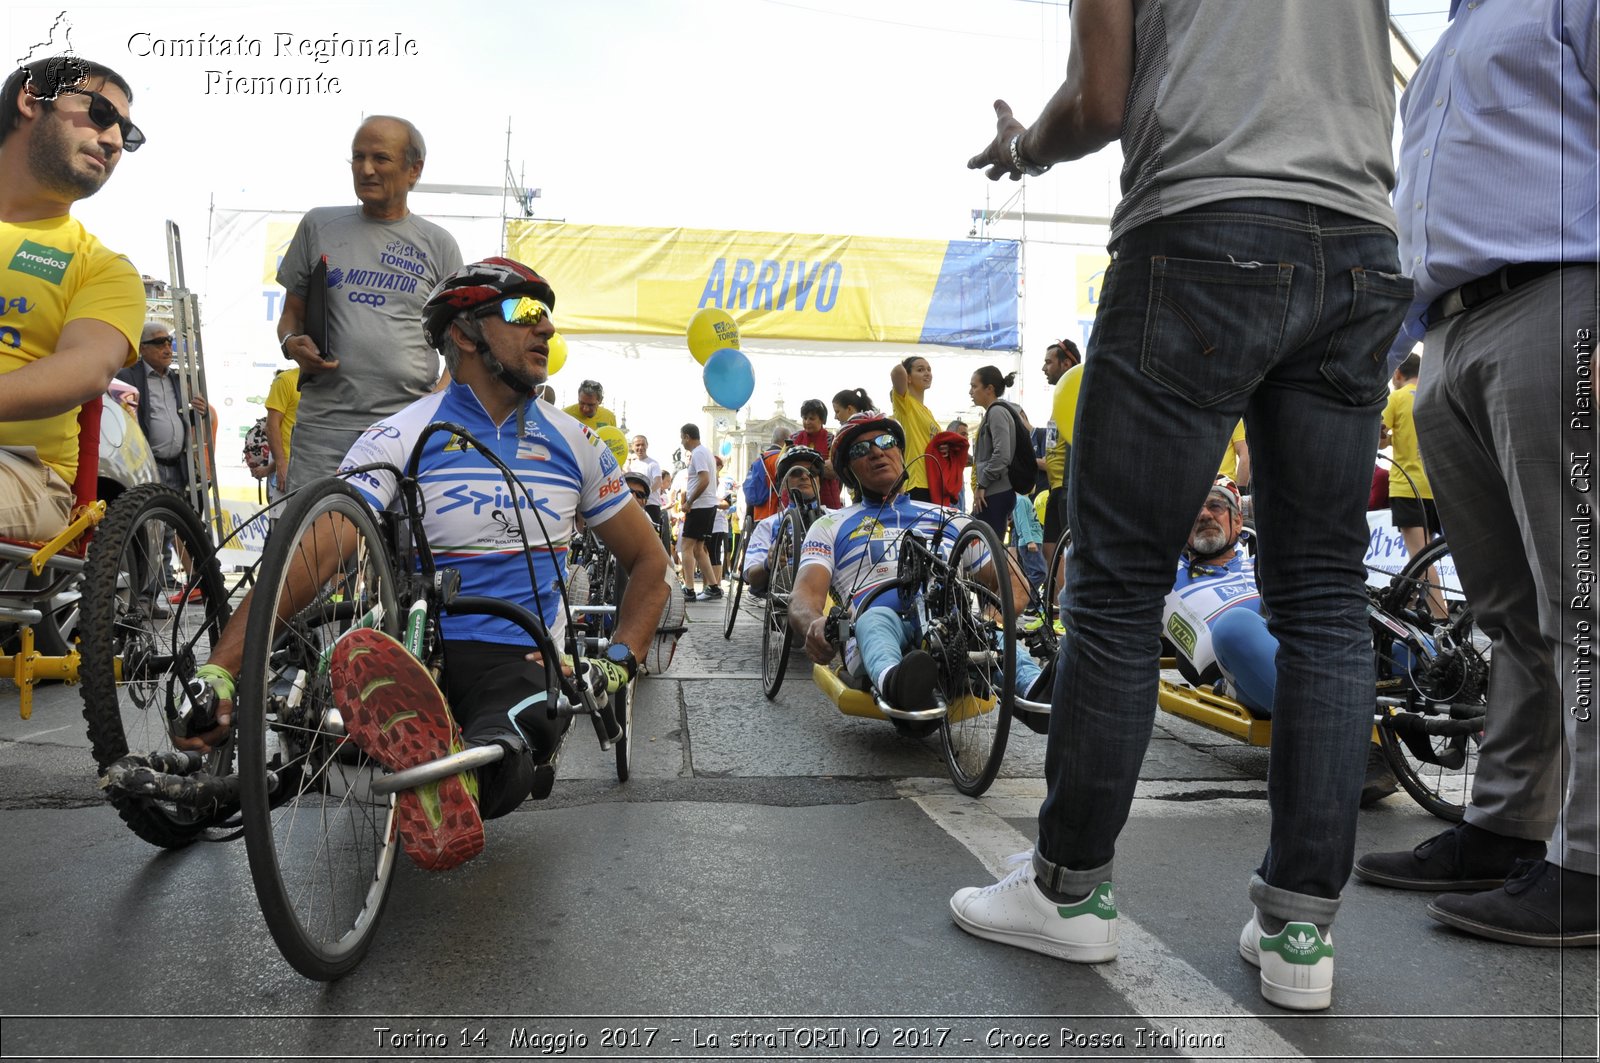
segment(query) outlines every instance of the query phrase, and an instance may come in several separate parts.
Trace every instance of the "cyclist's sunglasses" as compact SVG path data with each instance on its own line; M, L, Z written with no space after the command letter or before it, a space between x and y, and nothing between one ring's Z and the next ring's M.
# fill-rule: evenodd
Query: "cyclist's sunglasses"
M630 489L630 492L637 501L644 502L648 502L648 494L649 493Z
M847 458L852 461L865 457L875 448L881 451L885 451L899 447L899 443L895 436L889 433L882 433L872 438L856 442L847 450Z
M116 124L121 134L124 152L136 152L145 142L145 135L129 118L122 115L108 98L97 92L78 89L61 90L60 95L81 95L89 98L88 118L102 131Z
M551 309L541 301L527 296L516 296L504 299L482 311L479 316L489 316L497 312L507 324L532 326L536 325L552 314Z

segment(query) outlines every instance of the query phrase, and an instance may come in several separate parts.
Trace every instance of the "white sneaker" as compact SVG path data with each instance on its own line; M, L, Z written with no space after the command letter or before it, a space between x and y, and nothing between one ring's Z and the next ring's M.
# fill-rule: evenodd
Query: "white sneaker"
M1260 986L1263 997L1270 1003L1291 1010L1321 1010L1330 1007L1332 998L1334 951L1330 931L1326 936L1311 922L1289 922L1280 933L1268 936L1262 931L1257 911L1241 932L1239 947L1241 957L1260 970Z
M959 889L949 901L953 917L959 928L978 937L1034 951L1076 963L1100 963L1116 959L1118 951L1117 915L1111 882L1102 882L1086 899L1066 906L1049 900L1035 884L1031 852L1011 856L1006 863L1019 865L1006 878L988 887Z

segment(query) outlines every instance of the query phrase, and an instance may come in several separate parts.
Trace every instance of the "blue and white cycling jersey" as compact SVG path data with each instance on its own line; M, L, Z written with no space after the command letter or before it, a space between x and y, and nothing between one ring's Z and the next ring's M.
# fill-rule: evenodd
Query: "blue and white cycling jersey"
M855 610L872 589L897 577L899 547L904 533L914 530L931 542L942 538L947 553L969 518L954 511L912 500L902 493L889 505L862 502L823 516L814 523L801 549L800 569L819 564L829 567L832 588L841 600L848 600ZM903 610L898 591L888 591L870 604ZM980 567L989 561L988 550L984 550L965 561L971 567Z
M565 625L557 586L565 581L566 557L578 513L591 528L604 523L633 501L614 457L601 440L567 413L530 399L523 404L521 432L515 410L502 425L495 425L470 387L454 382L445 392L429 395L367 429L341 463L340 472L383 461L403 470L422 431L433 421L451 421L467 429L513 471L528 493L510 490L501 473L481 454L442 430L431 435L420 457L418 479L422 495L424 528L437 565L459 570L462 594L496 597L519 603L540 617L559 644ZM524 645L530 641L520 628L496 617L466 615L441 618L444 638ZM375 470L346 476L376 510L396 503L398 481L393 473ZM530 588L521 528L525 528L537 584Z
M1179 668L1191 682L1209 681L1216 659L1211 640L1211 629L1224 613L1241 607L1261 614L1262 602L1255 574L1255 561L1241 550L1223 565L1195 565L1184 559L1179 560L1174 590L1166 597L1162 631L1179 652Z
M752 532L747 546L743 565L746 570L764 564L775 540L778 526L788 510L784 509L759 521ZM820 512L824 514L839 512L823 507Z

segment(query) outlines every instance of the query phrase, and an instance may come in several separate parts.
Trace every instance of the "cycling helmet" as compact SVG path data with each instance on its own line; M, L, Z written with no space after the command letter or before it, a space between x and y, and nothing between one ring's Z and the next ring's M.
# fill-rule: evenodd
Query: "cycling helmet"
M825 460L820 453L808 446L796 445L784 451L776 466L776 481L781 489L789 474L798 466L805 466L814 478L821 479Z
M876 410L858 412L843 423L834 438L831 454L833 467L840 480L853 490L859 490L859 485L849 468L848 452L851 446L860 439L886 432L894 436L904 456L905 432L898 422Z
M1240 492L1234 480L1226 474L1218 474L1209 492L1208 497L1212 494L1218 495L1233 511L1237 515L1242 515L1242 504Z
M652 492L653 486L645 474L634 470L629 469L623 471L623 478L626 483L636 484L644 489L647 499Z
M547 282L528 266L508 258L494 257L466 265L442 279L429 296L422 309L422 323L426 341L437 350L443 343L450 323L458 314L511 295L525 294L542 301L553 310L555 303L554 291Z

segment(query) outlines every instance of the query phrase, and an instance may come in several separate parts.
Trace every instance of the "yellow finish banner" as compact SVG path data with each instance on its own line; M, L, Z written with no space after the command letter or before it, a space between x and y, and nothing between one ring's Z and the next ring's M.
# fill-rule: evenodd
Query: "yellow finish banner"
M831 341L934 343L965 347L1014 349L1017 345L1017 244L1012 241L943 241L851 236L621 227L512 221L507 226L508 254L536 269L554 287L558 302L556 319L562 332L681 334L697 309L714 306L729 312L744 336Z

